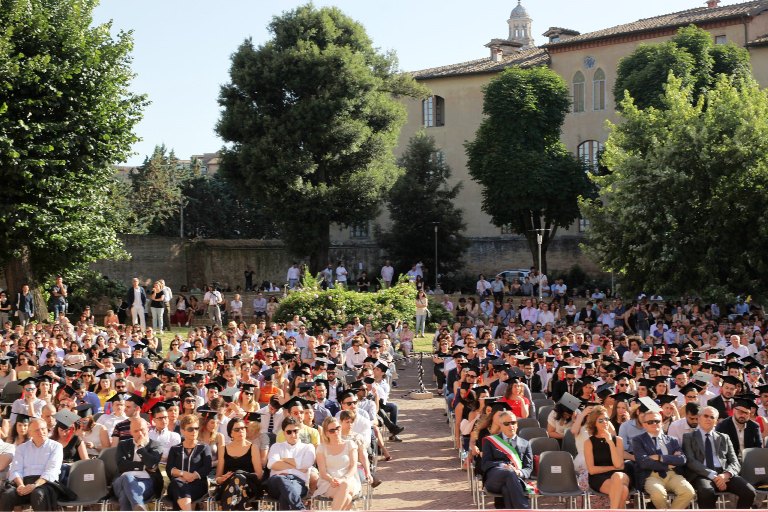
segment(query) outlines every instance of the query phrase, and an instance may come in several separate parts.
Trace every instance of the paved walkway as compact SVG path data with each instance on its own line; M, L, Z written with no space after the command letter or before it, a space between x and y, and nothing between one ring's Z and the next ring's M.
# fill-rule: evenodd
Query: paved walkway
M428 510L473 509L473 505L465 472L459 469L458 457L450 436L444 412L444 399L440 397L424 400L415 400L404 397L409 391L418 387L418 372L415 364L400 372L399 386L393 389L392 396L399 406L400 414L398 423L407 428L401 435L402 443L387 442L393 459L388 462L380 461L377 476L385 482L374 490L372 508L378 510L398 510L413 509ZM435 391L435 386L432 380L432 364L430 358L424 358L425 385L428 390Z

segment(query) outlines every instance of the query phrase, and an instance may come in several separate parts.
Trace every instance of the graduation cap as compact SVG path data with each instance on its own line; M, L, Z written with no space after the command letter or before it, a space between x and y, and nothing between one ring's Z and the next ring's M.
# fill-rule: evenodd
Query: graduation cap
M113 365L116 373L121 372L126 370L128 367L126 364L122 363L116 363Z
M63 392L70 397L73 396L75 393L75 389L72 387L68 385L66 385L61 388L62 393Z
M600 379L590 375L585 375L587 376L582 376L580 380L584 383L587 384L593 384L599 381Z
M752 356L747 356L741 359L742 363L744 363L746 368L751 368L755 367L764 368L764 364L763 366L757 359Z
M310 401L300 397L296 396L291 398L291 399L284 403L282 407L287 411L296 406L300 405L304 408L308 407L316 402Z
M768 384L766 384L756 388L759 392L760 394L767 393L768 393Z
M725 383L731 384L735 386L742 385L743 383L739 378L729 375L724 375L726 376L722 376L722 381Z
M21 413L17 413L16 418L16 422L14 423L28 423L30 422L32 417L26 414Z
M690 382L686 384L686 385L679 388L679 392L684 395L693 390L694 390L698 393L701 391L702 387L697 384L693 381Z
M509 382L510 382L517 381L513 379L518 379L523 378L524 374L523 370L518 367L512 367L510 368L505 370L507 374L509 377Z
M218 414L218 412L214 410L206 409L198 409L197 411L201 416L207 420L210 419L215 418Z
M327 389L329 389L330 385L329 381L325 379L317 379L314 381L314 385L317 386L321 385L325 387Z
M491 415L493 415L501 411L510 411L511 409L510 405L502 399L504 397L494 397L486 399L485 404L486 406L490 406L492 411Z
M739 395L734 397L734 406L743 407L747 409L757 409L757 404L755 403L756 395L752 394L746 395Z
M26 386L30 384L34 385L38 382L38 378L33 376L31 376L17 382L22 387Z
M67 375L68 376L76 376L79 372L80 374L81 370L74 368L65 368L65 372Z
M176 371L171 368L166 367L160 372L170 378L175 378L179 375Z
M487 386L476 386L473 390L476 396L484 392L490 392L490 388Z
M573 366L566 366L562 368L564 368L566 376L567 375L575 375L579 367Z
M365 389L364 388L364 384L362 380L356 380L351 383L349 387L349 390L356 391Z
M131 395L132 394L126 393L117 393L111 397L106 401L108 402L127 401L130 399Z
M68 429L81 418L79 415L67 409L63 409L55 414L55 419L57 424L63 428Z
M572 412L576 412L580 408L581 404L581 400L566 391L561 398L558 403L562 404L565 407Z
M158 388L162 385L162 381L159 379L155 377L151 379L147 380L144 384L146 388L149 393L153 393L157 391Z
M52 383L52 378L46 375L42 375L37 377L38 384L41 383Z
M640 412L660 412L661 408L654 400L649 397L642 397L637 400L640 404Z
M635 396L625 392L620 392L612 395L609 395L617 402L628 402L635 397Z
M196 399L196 394L192 390L186 389L188 390L184 390L181 394L181 398L182 400L189 399Z
M722 351L722 349L718 348L710 348L705 351L710 355L716 355Z
M301 382L303 383L299 383L298 387L299 391L304 392L311 391L314 387L314 383L312 382Z
M612 387L608 386L606 387L601 387L601 388L597 390L596 394L600 399L604 400L609 397L613 394L615 390Z
M738 361L731 361L725 364L728 369L733 368L740 369L744 367L744 364Z
M642 386L648 388L653 388L654 384L655 384L655 380L646 378L639 378L637 384L638 382L638 386Z
M287 361L288 361L292 360L298 356L298 354L290 353L283 353L280 355L280 359Z
M336 369L337 365L337 364L331 361L327 365L327 369L328 371L332 371Z
M242 391L246 392L250 392L252 393L257 386L255 384L249 383L241 383L239 387Z
M677 368L671 372L671 376L674 377L676 377L681 374L687 374L688 372L689 371L683 368Z
M268 380L272 378L277 372L272 368L271 367L264 370L260 373L264 378L264 379Z
M364 377L363 380L365 384L373 384L375 381L376 380L372 377Z
M243 416L244 421L249 422L258 422L260 423L262 419L262 414L257 412L248 412Z
M238 392L237 388L228 388L220 392L220 396L224 401L228 403L233 402L234 399L234 395Z
M80 405L79 405L75 408L77 412L78 415L82 418L86 418L90 416L92 416L92 405L85 403Z
M673 395L666 394L662 395L657 395L657 399L660 405L668 404L669 403L673 403L677 400L677 396Z

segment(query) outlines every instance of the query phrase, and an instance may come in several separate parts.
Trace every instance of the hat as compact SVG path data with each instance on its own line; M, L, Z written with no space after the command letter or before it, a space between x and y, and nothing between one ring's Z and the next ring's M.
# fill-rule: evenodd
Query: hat
M28 423L30 422L32 417L26 414L21 413L17 413L16 416L16 422L14 423Z
M668 404L669 403L673 403L677 400L677 396L665 394L666 395L658 395L657 397L657 401L658 401L660 405Z
M201 415L201 417L205 418L206 420L209 419L216 417L218 413L217 411L208 409L199 409L198 408L197 413Z
M647 397L642 397L637 400L640 404L640 412L660 412L661 410L660 406L652 399L646 396Z
M256 387L258 387L254 384L250 383L241 383L239 387L242 391L247 392L253 392Z
M86 418L90 416L92 416L92 405L85 403L84 404L78 405L76 408L77 414L82 418Z
M23 387L30 384L35 385L38 381L37 377L31 376L17 382L22 387Z
M267 380L271 379L277 372L272 368L267 368L261 372L261 375Z
M314 383L312 382L301 382L303 383L299 383L298 387L299 391L304 392L312 390L314 387Z
M697 393L701 391L702 387L697 384L693 381L690 382L684 386L680 387L678 391L683 395L684 395L693 390L695 390Z
M243 417L244 421L249 422L261 422L262 416L262 414L258 412L248 412Z
M567 392L566 391L561 398L558 403L562 404L562 405L573 412L577 411L581 405L581 401L573 395Z
M634 397L635 396L625 392L621 392L611 395L611 397L617 402L627 402L634 398Z
M162 384L161 380L155 377L153 377L145 382L144 384L148 392L151 393L155 392Z
M743 408L750 409L757 408L757 404L755 402L755 395L741 395L734 397L734 406L745 407Z
M108 402L127 401L130 399L131 395L132 394L126 393L117 393L111 397L106 401Z
M220 396L224 401L228 403L233 402L234 398L234 395L238 392L237 388L228 388L220 392Z
M283 408L287 411L296 406L300 405L304 408L308 407L316 402L310 401L297 396L292 398L283 404Z
M725 383L731 384L735 386L743 384L743 383L739 378L729 375L724 375L726 376L722 376L722 381Z
M323 386L327 389L329 389L330 385L329 381L325 379L317 379L314 381L314 385L317 386Z
M69 429L75 422L79 421L80 417L78 414L66 409L63 409L55 414L55 418L57 425L63 427L61 428Z

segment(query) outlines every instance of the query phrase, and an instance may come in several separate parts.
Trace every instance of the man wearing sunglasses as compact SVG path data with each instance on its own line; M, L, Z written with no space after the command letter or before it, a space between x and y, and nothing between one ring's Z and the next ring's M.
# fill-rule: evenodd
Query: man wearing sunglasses
M481 468L483 475L483 484L490 493L502 494L504 509L530 509L530 503L527 493L527 487L524 480L530 478L533 468L533 459L532 452L529 442L517 435L517 417L510 411L504 411L498 415L501 428L501 434L486 436L482 442L482 451Z
M269 451L267 466L272 474L265 484L270 497L279 501L279 510L301 510L306 509L301 499L308 494L309 473L315 461L315 450L313 444L303 443L299 438L299 433L302 427L301 420L292 416L284 418L281 428L286 440L273 444Z
M662 429L662 415L658 412L647 412L641 417L646 432L632 439L633 451L635 456L637 488L643 490L648 493L655 508L660 510L667 508L667 498L668 492L674 493L674 498L669 509L686 509L695 496L693 486L683 477L682 472L686 463L686 459L678 440L665 434Z
M708 405L700 410L698 428L694 431L683 436L683 449L687 462L688 478L696 491L699 509L714 509L716 504L715 492L727 492L735 494L738 498L736 509L751 509L756 493L754 487L738 475L741 469L735 450L728 436L714 429L719 417L717 409Z

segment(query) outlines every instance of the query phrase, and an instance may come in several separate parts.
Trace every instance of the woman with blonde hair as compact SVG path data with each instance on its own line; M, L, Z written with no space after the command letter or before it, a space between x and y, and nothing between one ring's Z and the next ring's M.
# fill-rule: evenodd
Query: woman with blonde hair
M624 448L622 438L617 436L611 423L606 408L597 405L587 417L587 430L591 436L584 442L584 453L590 488L609 496L611 509L624 509L629 493L629 477L624 472Z
M328 416L322 423L322 442L317 449L317 464L320 478L314 496L325 496L333 499L331 510L347 510L351 509L353 498L362 490L357 470L358 446L352 441L344 440L342 436L342 426L338 418Z

